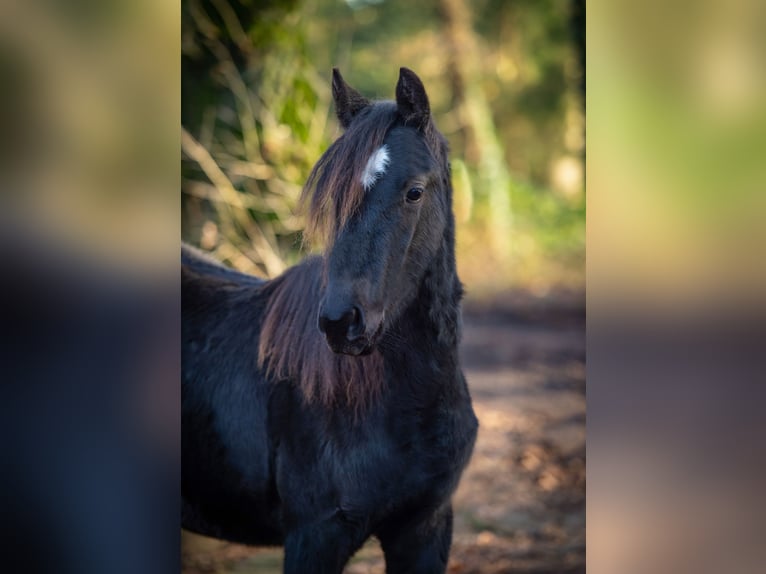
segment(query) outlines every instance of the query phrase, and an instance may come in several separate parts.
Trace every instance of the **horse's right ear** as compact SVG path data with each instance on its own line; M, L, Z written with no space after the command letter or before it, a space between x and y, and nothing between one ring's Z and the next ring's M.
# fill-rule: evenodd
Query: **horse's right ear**
M351 123L353 119L361 110L370 105L369 101L353 88L348 85L343 78L337 68L333 68L333 73L332 90L337 116L343 128L346 129Z

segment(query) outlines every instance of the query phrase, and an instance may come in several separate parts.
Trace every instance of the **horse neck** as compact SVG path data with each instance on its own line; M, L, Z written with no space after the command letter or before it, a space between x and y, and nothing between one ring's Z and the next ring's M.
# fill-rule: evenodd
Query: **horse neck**
M443 242L427 268L419 286L416 298L405 310L395 328L397 340L404 344L410 344L415 348L422 347L422 341L427 340L433 349L444 356L453 355L456 361L458 343L460 336L460 302L463 291L456 270L454 248L454 223L450 218Z

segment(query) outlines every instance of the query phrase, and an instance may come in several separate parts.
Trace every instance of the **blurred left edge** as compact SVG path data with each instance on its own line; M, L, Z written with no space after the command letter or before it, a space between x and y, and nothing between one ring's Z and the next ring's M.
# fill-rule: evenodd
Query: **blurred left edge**
M0 372L3 379L0 412L3 436L0 481L0 514L4 517L0 541L5 566L31 572L161 572L179 569L178 484L180 465L180 304L178 250L181 223L178 214L180 115L180 2L160 3L144 0L59 3L30 1L0 4L0 249Z

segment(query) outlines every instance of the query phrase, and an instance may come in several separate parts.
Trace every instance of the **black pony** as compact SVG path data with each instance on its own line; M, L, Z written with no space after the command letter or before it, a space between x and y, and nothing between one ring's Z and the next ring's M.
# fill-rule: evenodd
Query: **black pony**
M455 269L452 197L446 141L433 125L426 91L415 73L402 67L394 101L370 102L346 84L336 69L333 73L333 97L344 134L326 151L313 170L303 193L308 205L308 236L321 236L327 248L323 257L311 257L272 281L263 281L225 268L190 247L182 248L183 385L182 390L182 526L194 532L251 545L285 545L285 573L340 573L352 554L373 534L380 539L389 573L444 573L452 535L451 495L471 454L478 426L458 357L461 287Z

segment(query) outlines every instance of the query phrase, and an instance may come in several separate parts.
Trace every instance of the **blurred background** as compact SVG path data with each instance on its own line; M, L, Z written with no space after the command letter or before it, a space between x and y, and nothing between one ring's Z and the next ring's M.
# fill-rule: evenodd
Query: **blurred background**
M304 224L296 201L312 166L340 131L331 99L331 69L337 66L351 85L369 98L392 99L400 65L413 69L425 83L436 124L450 141L454 185L458 268L467 290L462 358L481 426L475 454L455 497L456 523L450 573L584 572L585 502L585 346L584 323L585 219L584 2L573 0L422 0L273 0L269 2L241 2L234 0L183 0L182 5L182 237L227 264L259 276L273 277L305 256L300 235ZM184 572L280 572L282 550L251 549L183 533ZM384 565L378 544L373 540L356 555L346 572L383 573Z
M513 1L430 0L414 3L401 0L289 0L262 2L186 0L182 3L182 231L184 239L213 252L219 259L250 272L271 276L300 259L302 221L295 204L311 167L339 132L330 93L331 67L338 66L348 82L368 97L392 99L400 65L417 71L427 87L436 123L451 143L460 272L470 295L486 295L514 288L541 297L556 291L582 292L584 287L585 236L584 147L584 3L571 0Z

